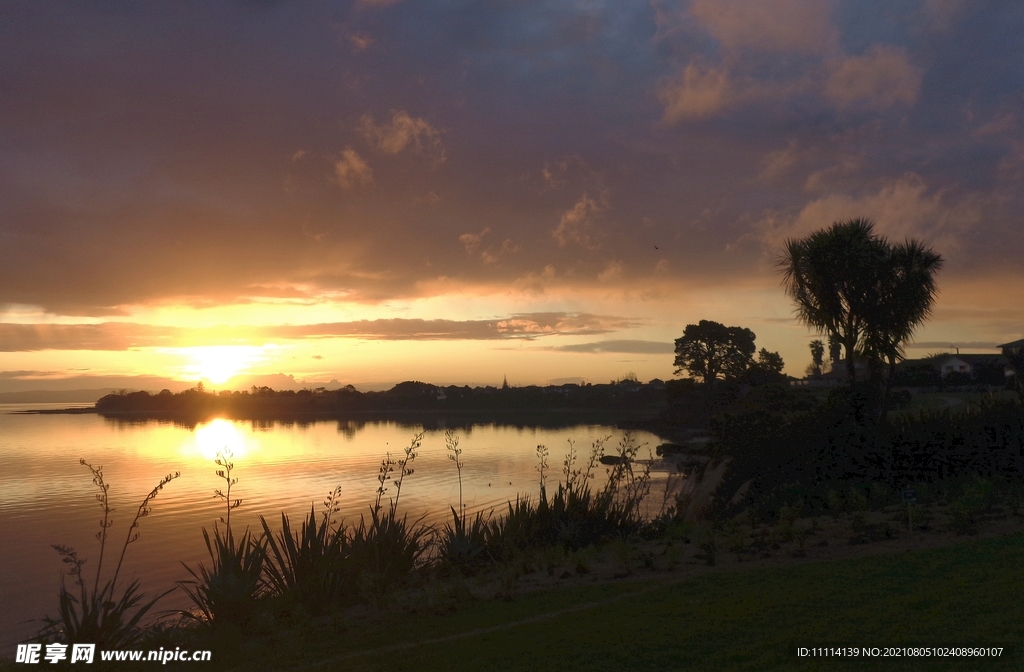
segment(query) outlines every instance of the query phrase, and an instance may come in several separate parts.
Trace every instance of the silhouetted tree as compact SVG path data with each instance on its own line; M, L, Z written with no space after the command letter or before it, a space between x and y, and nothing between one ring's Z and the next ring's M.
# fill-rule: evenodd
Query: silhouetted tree
M837 222L827 229L818 231L803 239L786 240L784 257L778 262L783 271L786 291L796 302L798 316L801 321L822 333L832 334L845 350L848 377L852 384L855 378L854 353L865 332L870 303L873 299L871 289L880 266L885 262L886 244L873 234L873 223L862 218L843 222Z
M763 348L758 353L758 359L753 365L762 371L781 374L784 367L784 360L778 352L770 352Z
M787 382L787 377L783 374L784 362L782 356L777 352L770 352L763 348L759 350L757 360L751 362L746 374L747 381L756 385L770 383L777 384Z
M896 363L904 358L903 343L911 338L914 331L930 314L936 291L934 275L943 263L941 257L917 241L908 240L889 248L885 263L880 271L875 288L878 298L868 317L868 327L865 333L863 349L870 362L887 362L889 366L889 380L894 376Z
M824 362L824 344L819 338L811 342L809 347L812 355L812 375L819 378L822 374L822 369Z
M865 218L836 223L805 238L787 240L779 265L783 272L786 291L795 301L799 320L829 337L830 345L841 344L845 352L847 373L851 384L855 381L854 353L863 356L878 372L883 361L889 361L891 372L902 355L902 345L930 312L936 289L933 275L941 266L941 257L917 241L911 240L895 245L874 234L874 223Z
M744 376L751 364L755 350L755 334L749 329L738 327L727 327L718 322L701 320L697 325L690 324L685 328L683 336L675 341L675 356L676 375L685 371L695 378L699 378L708 386L720 377L737 379Z
M831 368L834 369L838 362L841 361L842 345L837 338L835 334L829 334L828 338L829 354L829 359Z

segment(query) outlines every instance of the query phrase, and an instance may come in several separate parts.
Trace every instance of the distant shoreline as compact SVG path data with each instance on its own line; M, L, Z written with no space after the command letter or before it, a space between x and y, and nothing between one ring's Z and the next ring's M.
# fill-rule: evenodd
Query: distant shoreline
M591 409L569 408L531 409L391 409L342 411L338 410L275 412L265 409L248 409L210 409L188 413L169 411L102 411L94 407L70 407L53 409L28 409L11 412L18 415L76 415L97 414L110 421L130 423L143 422L172 422L192 426L220 418L243 422L270 423L359 422L389 421L422 425L427 428L480 424L493 424L528 427L559 427L586 424L615 426L620 429L632 429L648 431L666 439L675 433L672 429L654 421L652 417L659 409L654 408L632 409Z
M11 414L18 415L49 414L91 414L100 412L93 406L68 407L52 409L24 409L10 412Z

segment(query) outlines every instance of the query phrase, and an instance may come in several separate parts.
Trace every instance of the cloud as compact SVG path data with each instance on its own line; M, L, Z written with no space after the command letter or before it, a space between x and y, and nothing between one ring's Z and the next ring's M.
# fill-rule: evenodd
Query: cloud
M467 253L472 254L479 250L482 244L484 236L490 232L490 228L485 228L479 233L466 233L459 236L459 242L462 243Z
M574 205L563 213L560 219L559 224L551 233L561 248L571 243L577 244L584 247L592 247L589 231L591 217L602 210L602 206L587 194L583 194Z
M972 133L972 137L977 138L983 138L991 136L999 136L1013 131L1017 125L1017 121L1016 116L1012 113L1005 113L1000 115L988 122L976 128Z
M190 344L255 344L277 339L313 339L347 337L377 340L478 340L533 339L543 336L574 336L599 334L638 326L638 321L628 318L584 313L538 312L513 314L507 317L482 320L419 319L399 318L297 325L283 325L258 327L224 326L204 328L170 327L121 322L93 324L26 324L0 323L0 352L21 352L47 350L91 350L104 351L159 347L186 347Z
M638 354L669 354L674 353L674 344L654 341L638 340L608 340L585 343L550 347L545 349L564 352L583 353L615 353Z
M623 274L624 264L620 261L613 260L608 262L603 270L598 275L598 280L601 282L613 282L621 279Z
M376 124L371 115L364 115L361 120L360 131L373 147L384 154L396 155L407 149L420 153L430 150L438 164L445 162L445 154L440 142L440 133L424 119L413 117L405 111L392 112L392 117L390 123Z
M786 238L805 236L834 222L859 217L874 219L879 233L895 239L910 237L918 238L942 252L958 248L982 220L982 208L978 198L969 196L953 202L942 190L930 192L924 180L914 173L908 173L901 177L890 181L874 193L861 196L842 194L831 194L807 203L793 220L770 213L758 223L762 239L771 248L778 248Z
M466 233L459 236L459 241L464 247L467 254L475 254L479 251L481 260L486 264L495 264L501 256L515 254L522 251L522 245L509 238L504 239L499 246L490 245L483 249L484 238L490 232L490 228L485 228L479 233Z
M503 241L499 251L502 254L514 254L522 251L522 245L515 242L512 238L508 238Z
M359 52L364 50L373 44L374 40L371 36L361 33L348 36L349 41L352 46L354 51Z
M342 153L342 158L335 163L335 183L343 189L350 190L359 187L369 186L374 183L373 172L369 165L360 157L356 151L347 147Z
M765 155L762 161L763 167L757 178L762 181L771 181L783 178L797 163L801 156L801 153L795 141L791 141L786 148L772 151Z
M863 56L849 56L833 62L824 92L827 98L840 109L860 109L880 111L898 104L912 106L917 99L924 71L910 63L906 52L903 48L875 44Z
M831 3L820 0L694 0L690 11L726 49L749 49L769 52L819 54L828 49L835 39L835 31L830 20Z
M836 183L857 174L863 165L863 158L858 156L844 156L835 164L811 173L807 178L804 185L804 189L809 192L825 190L829 188L834 188Z
M0 352L36 351L43 350L124 350L137 347L169 346L174 344L181 330L133 323L108 322L97 324L30 324L0 323Z
M477 340L532 339L543 336L597 334L637 326L637 321L627 318L579 313L546 312L514 314L506 318L485 320L431 320L402 318L274 327L264 330L268 336L286 338L317 338L345 336L386 340Z
M663 86L658 93L658 99L665 107L664 120L669 123L674 123L684 119L690 120L707 118L712 116L732 102L732 93L727 72L723 69L689 63L679 77Z
M546 161L541 171L541 178L546 189L555 190L565 187L568 183L571 176L588 173L587 164L583 159L575 155L570 155L553 162Z
M943 33L948 32L952 29L958 19L970 8L971 2L967 0L924 0L921 6L921 10L927 26L934 31Z

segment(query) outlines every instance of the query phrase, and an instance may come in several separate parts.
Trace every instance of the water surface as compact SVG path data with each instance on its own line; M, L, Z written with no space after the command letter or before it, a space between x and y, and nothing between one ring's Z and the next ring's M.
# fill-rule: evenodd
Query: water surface
M102 467L114 511L103 575L112 569L141 500L168 473L181 472L154 500L151 514L141 521L139 539L129 546L121 576L140 578L148 595L163 592L188 576L180 562L194 564L207 557L201 531L225 513L223 503L212 494L225 483L215 475L217 452L231 450L237 479L230 495L243 501L232 514L232 528L259 527L257 513L266 516L277 528L282 510L294 519L314 508L319 516L324 498L337 486L341 487L341 515L351 522L367 511L376 494L378 465L388 452L397 460L421 428L389 422L352 423L328 421L307 424L257 423L219 419L190 428L167 422L119 423L94 415L18 415L11 412L44 404L0 405L0 520L4 549L0 553L0 642L4 655L12 655L12 645L35 633L41 624L24 621L56 613L56 594L64 567L51 544L71 545L86 559L85 576L92 578L98 556L97 532L102 514L90 472L78 460ZM610 450L622 439L623 432L609 427L584 425L555 429L480 425L457 430L464 464L462 474L463 500L469 511L487 511L521 495L537 496L539 479L537 445L549 448L548 482L556 482L571 438L584 461L594 441L607 437ZM454 463L448 457L443 430L426 431L401 493L400 510L439 523L459 501L459 482ZM179 590L158 603L160 609L187 607ZM634 435L653 452L660 439L640 431ZM664 480L664 473L655 471L654 489ZM606 470L599 466L594 484L600 484ZM395 495L393 483L386 496Z

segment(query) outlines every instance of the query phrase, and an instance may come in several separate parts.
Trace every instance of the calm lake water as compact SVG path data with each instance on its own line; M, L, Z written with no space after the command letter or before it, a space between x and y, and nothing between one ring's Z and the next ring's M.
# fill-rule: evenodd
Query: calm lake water
M351 521L367 511L375 496L377 470L386 452L397 458L421 428L392 422L287 424L264 425L219 419L191 428L164 422L116 423L94 415L13 415L24 408L45 408L46 404L0 405L0 567L0 652L13 657L13 645L37 632L41 623L26 621L56 614L57 592L64 567L51 544L71 545L86 559L85 575L91 579L99 553L96 535L102 514L89 470L79 460L102 466L114 514L104 566L111 571L141 500L170 471L182 474L157 496L149 516L141 520L140 538L129 546L121 576L140 578L147 595L161 593L188 576L180 562L192 565L207 558L201 531L224 514L224 506L212 493L225 484L215 476L217 451L232 450L237 480L231 495L243 502L232 514L232 528L259 527L258 513L278 529L282 510L295 521L314 507L319 515L328 492L341 485L341 515ZM601 426L578 426L556 429L479 425L457 431L463 453L463 499L470 512L487 511L525 494L538 495L537 445L549 448L548 483L557 480L571 438L584 462L594 441L606 437L608 453L622 440L623 431ZM459 500L457 471L447 455L443 430L425 433L411 474L402 487L400 510L430 522L442 522ZM158 602L157 610L188 607L179 590ZM659 499L666 475L654 461L652 493ZM653 454L661 439L644 431L634 437ZM594 485L600 485L606 469L599 465Z

